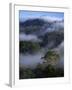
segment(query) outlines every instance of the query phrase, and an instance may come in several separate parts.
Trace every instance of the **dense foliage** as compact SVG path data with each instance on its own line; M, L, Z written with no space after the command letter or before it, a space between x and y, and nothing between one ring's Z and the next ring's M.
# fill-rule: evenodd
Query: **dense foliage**
M59 54L54 51L50 50L44 55L46 56L42 57L45 59L46 63L53 65L56 65L57 61L58 63L59 58Z
M19 75L20 73L19 78L22 79L35 78L42 78L46 77L44 78L51 77L63 77L64 75L64 70L61 68L55 68L51 65L47 65L49 66L43 68L41 65L38 65L38 67L34 69L28 69L30 68L25 69L27 68L23 69L25 68L20 68L20 72Z
M19 47L20 49L20 53L31 53L29 54L37 52L40 48L39 44L35 42L34 44L34 42L26 41L20 41L19 45L20 43Z

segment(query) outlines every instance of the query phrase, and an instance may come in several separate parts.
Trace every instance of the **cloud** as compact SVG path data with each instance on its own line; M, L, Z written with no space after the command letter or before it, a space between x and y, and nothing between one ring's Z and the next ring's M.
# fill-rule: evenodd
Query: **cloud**
M42 41L36 37L38 36L32 35L27 35L23 33L24 34L20 34L19 36L19 40L22 41L33 41L35 42Z
M40 18L45 20L48 21L52 22L57 21L62 21L64 19L62 18L61 18L53 16L41 16Z
M62 30L60 31L64 30L64 21L63 20L59 21L58 19L54 22L53 20L50 26L48 26L48 27L45 31L45 33L55 31ZM57 20L58 20L58 21L57 22ZM48 20L48 22L49 22L49 21Z

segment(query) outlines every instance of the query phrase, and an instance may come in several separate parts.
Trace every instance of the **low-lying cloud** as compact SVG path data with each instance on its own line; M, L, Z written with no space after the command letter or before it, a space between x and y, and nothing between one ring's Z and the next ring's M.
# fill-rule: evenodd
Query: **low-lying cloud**
M62 21L64 19L62 18L61 18L53 16L41 16L43 17L39 17L47 21L53 22L56 21Z
M23 33L20 33L19 38L20 41L32 41L37 42L35 41L39 42L42 40L38 39L36 35L27 35Z

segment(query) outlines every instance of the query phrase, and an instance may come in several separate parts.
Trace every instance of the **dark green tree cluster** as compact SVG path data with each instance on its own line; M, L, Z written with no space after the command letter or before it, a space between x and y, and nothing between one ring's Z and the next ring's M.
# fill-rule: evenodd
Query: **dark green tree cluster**
M54 51L50 50L49 49L47 53L46 53L44 57L41 57L45 59L43 60L47 61L45 62L51 64L52 65L56 65L56 64L59 60L60 57L58 53Z
M20 41L19 45L20 43L19 47L20 51L20 53L34 53L38 51L39 49L40 51L40 47L39 44L35 42L25 41Z
M31 69L27 68L27 69L20 68L19 77L20 79L24 79L35 78L42 78L55 77L64 77L64 69L60 68L56 68L51 65L49 65L44 68L43 69L42 65L39 64L35 69Z

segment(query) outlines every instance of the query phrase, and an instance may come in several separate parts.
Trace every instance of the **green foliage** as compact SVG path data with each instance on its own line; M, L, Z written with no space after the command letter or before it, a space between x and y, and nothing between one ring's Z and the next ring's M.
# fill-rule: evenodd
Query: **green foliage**
M64 69L60 68L56 68L51 65L49 65L43 68L42 65L43 64L39 64L35 69L24 68L20 68L19 77L21 79L35 78L42 78L55 77L63 77L64 75Z
M63 77L64 75L64 70L61 68L56 68L51 65L48 65L45 69L44 74L45 72L46 77Z
M34 42L24 41L20 41L19 48L20 46L20 52L23 53L34 53L38 51L39 49L40 51L40 47L38 43Z
M59 54L54 51L50 50L45 54L44 58L46 62L47 64L47 62L52 65L55 65L59 59Z
M19 75L20 73L19 77L20 79L24 79L33 78L35 77L35 75L32 71L32 70L28 68L26 69L20 68L20 72Z

